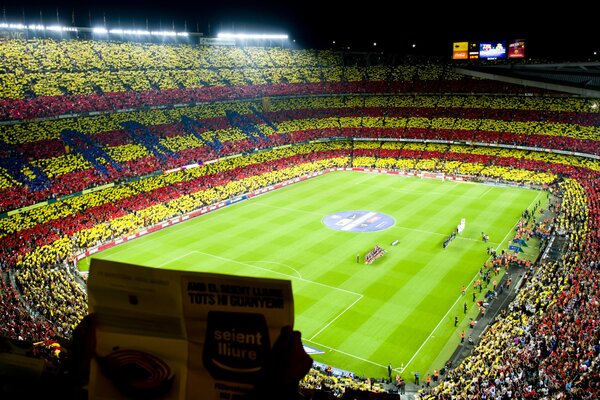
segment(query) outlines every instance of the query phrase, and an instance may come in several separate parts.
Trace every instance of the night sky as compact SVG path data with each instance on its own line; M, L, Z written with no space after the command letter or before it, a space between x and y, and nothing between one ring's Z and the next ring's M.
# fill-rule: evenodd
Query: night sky
M151 29L160 28L193 31L199 31L209 36L225 30L239 32L252 31L286 33L301 47L330 48L350 47L354 50L371 50L432 55L450 56L453 41L495 41L517 39L526 39L528 57L540 58L547 57L578 60L600 59L592 53L600 51L600 28L593 11L587 5L572 1L556 7L530 5L513 1L481 1L474 3L445 0L440 6L429 1L417 0L413 3L400 0L382 1L365 0L363 6L351 6L350 1L332 2L310 0L278 1L228 1L224 0L196 1L167 0L161 3L154 1L79 0L15 1L0 0L7 22L22 22L25 14L25 23L39 23L41 17L46 25L56 23L57 19L63 24L81 26L102 25L105 18L109 27L146 28L146 20Z

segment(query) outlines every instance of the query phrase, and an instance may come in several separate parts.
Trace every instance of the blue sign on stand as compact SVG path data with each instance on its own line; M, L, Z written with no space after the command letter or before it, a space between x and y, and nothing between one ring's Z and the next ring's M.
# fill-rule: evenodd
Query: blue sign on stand
M509 245L509 250L513 250L517 252L517 253L521 251L521 247L514 245Z

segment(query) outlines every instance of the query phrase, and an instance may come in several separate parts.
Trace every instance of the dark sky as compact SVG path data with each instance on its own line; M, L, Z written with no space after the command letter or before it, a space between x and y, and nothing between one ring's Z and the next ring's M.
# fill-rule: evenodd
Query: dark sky
M450 55L452 41L471 41L525 39L529 57L544 57L549 54L573 54L573 58L594 58L593 51L600 51L600 26L588 4L577 2L565 2L554 8L546 2L538 6L516 1L479 1L474 3L442 0L440 6L431 1L417 0L410 2L400 0L380 1L364 0L361 6L352 6L352 1L334 2L309 0L279 1L231 1L223 0L199 1L165 0L161 2L152 1L78 0L14 1L0 0L8 21L21 21L24 12L27 23L40 21L40 9L45 24L56 23L58 12L61 23L70 24L74 13L76 26L90 26L90 16L93 25L101 24L106 15L107 25L116 27L120 21L122 27L145 28L147 18L150 28L172 28L174 23L176 30L184 30L184 23L189 31L199 31L212 36L221 30L286 32L302 46L324 48L331 47L334 39L337 46L349 46L353 49L372 49L375 41L379 50L390 50L423 54Z

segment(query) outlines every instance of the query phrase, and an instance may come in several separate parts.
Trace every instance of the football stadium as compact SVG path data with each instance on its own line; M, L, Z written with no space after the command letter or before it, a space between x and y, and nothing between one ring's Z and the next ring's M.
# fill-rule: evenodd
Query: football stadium
M455 42L445 59L421 56L383 57L382 53L300 47L284 36L227 35L211 37L184 30L154 31L0 22L0 311L0 378L4 394L59 395L63 398L87 398L88 366L79 364L83 353L80 339L89 318L88 281L97 262L132 264L155 270L198 272L292 282L294 330L301 333L302 349L313 361L293 387L295 399L592 399L600 397L599 357L600 95L599 63L543 64L524 58L524 39L481 43ZM128 365L120 384L144 386L132 398L171 398L163 380L157 389L149 366L141 372ZM288 399L273 380L266 396L244 397L229 387L226 399L259 398ZM235 305L259 309L263 303L255 297L236 296ZM164 356L170 349L158 347L153 353Z

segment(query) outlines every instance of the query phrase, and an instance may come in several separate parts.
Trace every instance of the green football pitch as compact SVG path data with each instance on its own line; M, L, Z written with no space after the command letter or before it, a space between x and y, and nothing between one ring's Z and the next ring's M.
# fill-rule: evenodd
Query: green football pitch
M487 247L506 249L523 210L540 201L544 207L547 202L546 194L538 190L357 172L331 172L215 211L102 252L94 257L153 267L286 279L292 280L295 306L295 329L301 330L304 344L325 352L312 357L316 360L363 376L380 377L387 375L388 362L407 379L416 371L424 375L442 367L459 344L461 330L467 328L469 319L479 313L468 289L466 297L461 295L461 286L470 287L487 256ZM368 266L361 260L377 243L386 253ZM465 230L443 250L442 243L463 219L467 219ZM378 231L360 231L379 224L370 222L384 215L391 217L391 226ZM533 259L537 256L537 246L530 244L523 256ZM341 216L333 218L335 230L325 224L325 218L337 213ZM481 240L481 232L489 234L489 243ZM80 262L80 269L86 269L89 259ZM461 318L458 328L454 327L454 316ZM465 301L468 306L467 314L462 313Z

